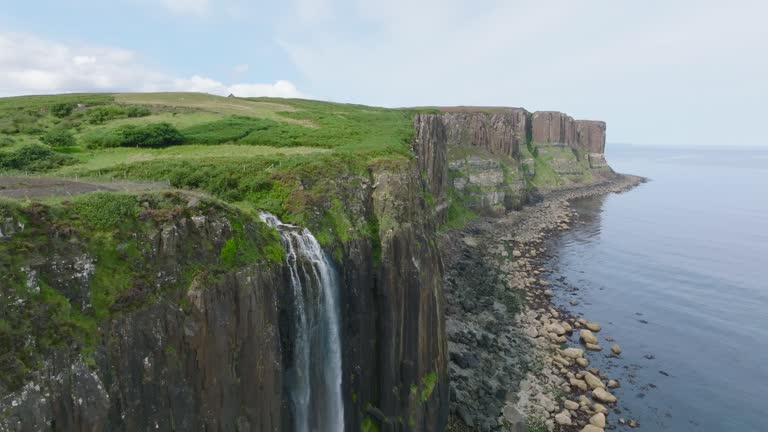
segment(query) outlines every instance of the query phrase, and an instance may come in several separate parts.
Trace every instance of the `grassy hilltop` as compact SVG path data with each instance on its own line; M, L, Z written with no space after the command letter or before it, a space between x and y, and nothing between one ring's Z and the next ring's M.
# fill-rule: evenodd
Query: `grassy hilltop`
M295 196L297 191L311 195L314 187L348 172L362 174L373 164L404 161L411 157L408 145L412 136L412 110L382 108L295 99L231 98L192 93L146 93L142 94L77 94L0 98L0 172L41 174L48 176L64 176L100 180L119 179L167 181L174 187L200 189L241 206L268 210L295 222L306 222L292 201L307 198Z

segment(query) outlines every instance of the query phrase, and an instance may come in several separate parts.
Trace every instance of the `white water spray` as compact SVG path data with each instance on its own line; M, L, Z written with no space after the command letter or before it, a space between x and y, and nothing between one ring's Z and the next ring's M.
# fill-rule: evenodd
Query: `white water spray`
M260 213L261 220L279 231L286 254L286 262L290 273L293 308L293 364L287 371L289 389L294 406L295 432L344 432L344 417L341 390L342 374L340 328L339 283L334 269L315 237L305 228L283 223L274 215L267 213Z

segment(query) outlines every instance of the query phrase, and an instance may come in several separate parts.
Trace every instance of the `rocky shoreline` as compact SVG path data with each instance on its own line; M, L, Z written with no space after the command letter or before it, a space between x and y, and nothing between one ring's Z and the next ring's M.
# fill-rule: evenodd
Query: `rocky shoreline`
M605 339L611 346L600 346L598 338L600 326L596 321L576 317L553 306L543 260L548 257L545 241L554 234L568 229L576 217L569 205L569 200L595 195L625 191L645 181L642 177L618 176L613 180L594 185L557 191L543 196L540 202L499 218L480 219L461 230L443 234L440 239L445 267L446 329L449 343L451 384L451 419L448 431L569 431L599 432L618 424L637 425L633 420L621 418L613 411L618 402L610 390L619 386L620 382L589 366L589 351L603 351L619 358L622 349L615 341Z

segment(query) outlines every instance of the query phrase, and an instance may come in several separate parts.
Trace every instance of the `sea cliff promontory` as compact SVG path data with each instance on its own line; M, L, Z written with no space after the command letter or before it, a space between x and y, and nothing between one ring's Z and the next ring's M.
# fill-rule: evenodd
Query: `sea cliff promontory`
M534 411L520 404L520 383L532 367L536 342L524 333L533 307L549 309L538 281L518 284L511 272L538 271L532 261L540 246L518 246L516 220L540 220L542 233L565 222L562 215L536 216L542 207L562 209L568 194L605 192L629 186L635 180L614 173L605 161L606 123L577 120L558 112L531 112L518 108L472 107L389 109L294 99L226 98L196 94L161 93L40 96L0 99L0 280L0 431L184 430L303 431L339 428L349 431L443 431L446 427L496 431L513 423L512 407L530 416ZM512 238L509 251L491 239ZM493 262L484 256L499 251Z

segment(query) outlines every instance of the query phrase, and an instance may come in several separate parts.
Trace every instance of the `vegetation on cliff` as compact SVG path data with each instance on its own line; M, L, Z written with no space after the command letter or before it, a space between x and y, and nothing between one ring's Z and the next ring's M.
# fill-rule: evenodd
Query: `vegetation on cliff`
M83 353L87 361L93 361L93 350L99 341L100 327L105 321L149 303L163 301L166 294L182 298L194 278L214 279L230 270L254 263L270 265L282 262L284 253L277 233L247 214L218 202L178 193L140 194L97 193L82 195L69 200L52 200L46 203L0 200L0 308L3 312L0 323L0 387L12 391L22 384L27 376L60 349L74 349ZM183 231L185 244L194 246L173 249L174 272L168 274L160 248L173 246L173 233ZM205 223L220 228L221 236L212 236L205 231ZM164 275L168 282L160 287L153 279L158 274ZM196 218L202 226L190 227Z

